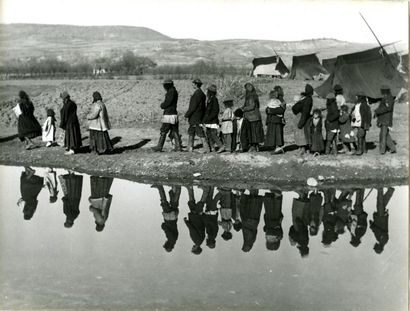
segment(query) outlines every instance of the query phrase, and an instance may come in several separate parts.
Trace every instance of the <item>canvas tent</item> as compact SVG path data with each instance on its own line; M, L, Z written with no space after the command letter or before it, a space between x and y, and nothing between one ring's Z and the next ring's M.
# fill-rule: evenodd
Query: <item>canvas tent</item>
M290 72L279 56L269 56L271 57L254 58L252 62L253 65L252 76L258 77L257 76L285 77Z
M336 58L331 58L327 59L323 59L322 62L322 66L326 69L328 73L332 73L333 72L336 60Z
M323 84L315 89L316 92L319 96L324 97L333 90L334 85L339 84L343 87L346 100L350 102L354 101L357 92L362 91L367 96L371 98L380 98L380 88L383 84L389 86L394 96L398 94L401 88L405 87L405 82L396 68L400 60L397 54L390 54L383 56L379 47L351 54L341 55L337 57L334 70Z
M291 72L289 77L290 79L311 80L316 76L320 74L326 74L328 73L325 68L321 65L317 56L314 52L313 54L310 54L298 56L293 56L292 63L292 67Z

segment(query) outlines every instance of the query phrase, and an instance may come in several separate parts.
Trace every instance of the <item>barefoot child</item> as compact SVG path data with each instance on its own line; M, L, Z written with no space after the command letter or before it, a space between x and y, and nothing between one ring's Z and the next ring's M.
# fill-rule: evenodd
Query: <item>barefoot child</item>
M310 129L312 145L311 146L311 152L314 153L314 156L317 156L324 151L324 143L322 133L322 117L321 110L319 109L314 109L313 112L313 116L310 122Z
M52 109L48 109L46 110L47 114L47 118L43 125L42 130L42 140L46 143L46 147L51 147L55 142L55 135L56 131L55 122L56 122L55 115L54 111Z

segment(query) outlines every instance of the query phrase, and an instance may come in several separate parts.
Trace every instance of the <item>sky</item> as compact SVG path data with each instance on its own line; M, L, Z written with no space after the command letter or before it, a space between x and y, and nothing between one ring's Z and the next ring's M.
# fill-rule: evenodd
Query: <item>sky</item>
M407 1L382 1L350 0L342 1L320 0L234 0L103 0L0 0L0 23L31 23L85 25L123 25L148 27L174 38L190 38L202 40L238 39L259 39L288 41L316 38L334 38L345 41L375 43L374 37L361 18L359 12L363 14L382 43L398 41L408 42L408 27L409 13Z

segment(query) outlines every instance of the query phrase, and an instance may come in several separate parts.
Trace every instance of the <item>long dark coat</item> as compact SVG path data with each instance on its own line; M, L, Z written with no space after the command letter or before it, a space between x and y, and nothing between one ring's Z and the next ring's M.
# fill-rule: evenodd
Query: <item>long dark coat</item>
M188 118L188 121L190 125L194 125L201 124L203 119L206 107L205 104L206 100L206 96L203 91L199 88L198 88L191 97L190 100L188 111L185 113L185 117Z
M206 103L206 107L202 122L204 124L219 124L219 120L218 118L220 109L218 101L219 100L215 97L217 96L213 96L208 99Z
M178 97L178 93L174 86L173 86L168 89L166 93L164 102L161 103L160 108L164 110L163 114L166 115L177 115L177 107Z
M66 99L60 112L60 127L65 131L65 135L64 146L68 149L79 149L82 145L81 134L79 122L77 115L77 105L70 99Z
M327 109L327 112L325 124L326 131L337 130L339 129L339 117L340 115L335 98L330 100L328 98L326 105Z
M393 126L393 120L394 102L394 98L392 97L386 98L388 99L383 98L380 102L379 106L378 107L375 111L375 113L377 117L377 125L380 126L384 125L389 127Z
M240 201L240 210L242 221L243 244L243 248L247 247L252 248L257 236L257 230L260 219L261 212L263 203L263 199L260 195L250 194L251 195L242 194Z
M21 141L23 141L25 137L30 138L41 136L42 132L41 126L37 120L34 115L34 107L33 103L29 100L22 99L19 104L20 109L22 113L18 118L18 136Z
M38 203L37 198L39 194L43 187L43 178L36 175L34 175L29 179L27 179L27 173L23 172L20 178L20 184L21 198L25 201L25 205L23 211L25 220L31 219L33 215L36 210Z
M202 244L205 238L205 226L202 215L196 214L190 212L189 214L188 212L188 219L184 219L184 221L187 226L188 227L190 236L195 245L199 245L198 246Z
M251 128L250 123L247 119L243 118L242 125L240 137L240 142L242 146L243 151L248 151L250 147L251 137ZM233 150L236 150L237 140L237 135L238 129L237 120L234 120L233 125L232 144Z

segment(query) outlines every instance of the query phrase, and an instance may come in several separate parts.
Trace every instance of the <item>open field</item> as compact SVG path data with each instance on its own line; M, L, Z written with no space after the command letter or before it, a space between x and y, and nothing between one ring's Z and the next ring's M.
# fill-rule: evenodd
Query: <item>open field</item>
M192 174L198 172L202 174L199 179L204 180L258 183L287 182L303 183L307 177L322 175L336 181L359 180L365 181L379 179L404 180L408 175L408 103L396 104L392 136L397 141L398 154L379 156L377 146L379 131L374 121L368 135L369 153L361 157L340 155L336 156L322 156L315 158L309 155L300 158L293 149L293 136L294 118L289 106L286 112L285 140L288 152L284 155L272 155L268 152L241 154L206 155L164 152L160 154L152 152L149 147L154 146L157 140L161 111L159 107L164 95L160 80L25 80L23 81L0 81L1 94L0 105L1 128L3 137L17 133L16 120L11 110L14 105L18 90L23 89L31 95L36 109L35 114L41 124L45 118L45 109L51 107L55 109L58 121L61 105L60 92L67 90L78 105L78 113L83 130L84 145L88 145L86 116L90 108L92 91L100 91L106 103L113 126L110 136L115 141L118 152L112 155L96 157L90 154L81 154L69 157L63 155L63 149L57 147L48 149L44 147L29 151L25 151L17 139L0 139L0 163L74 168L80 171L140 178L193 179ZM270 80L250 79L259 91L263 118L269 91L277 84L281 85L285 92L285 100L291 105L293 96L303 91L305 82L289 80ZM227 97L235 97L235 107L243 104L243 85L247 78L232 79L204 80L205 86L213 82L218 85L220 101ZM187 124L183 117L192 91L190 80L178 80L174 82L180 95L178 106L181 121L180 130L185 145ZM325 100L315 97L314 106L323 108ZM164 151L170 151L171 145L167 141ZM317 81L310 82L315 87L321 83Z

